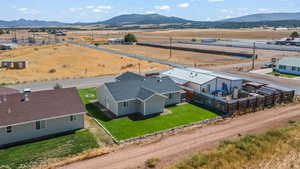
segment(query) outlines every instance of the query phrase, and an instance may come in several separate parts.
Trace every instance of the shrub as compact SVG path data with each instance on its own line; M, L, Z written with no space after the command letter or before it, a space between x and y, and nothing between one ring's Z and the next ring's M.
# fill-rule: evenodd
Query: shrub
M192 42L196 42L198 40L194 38L193 37Z
M51 69L50 68L49 73L56 73L56 69Z
M145 167L150 168L155 168L160 161L160 159L158 158L152 158L145 161Z
M63 88L61 84L57 83L56 83L54 87L54 89L59 89Z
M94 45L98 47L100 44L101 43L95 43Z
M126 34L124 38L125 42L131 43L136 42L137 42L136 36L133 34L129 33L127 34Z

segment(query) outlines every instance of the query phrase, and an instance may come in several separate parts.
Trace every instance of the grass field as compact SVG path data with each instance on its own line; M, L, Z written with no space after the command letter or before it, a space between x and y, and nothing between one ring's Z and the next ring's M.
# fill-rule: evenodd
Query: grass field
M10 168L14 169L21 168L30 168L39 165L44 162L44 163L52 159L53 160L60 158L69 157L90 149L97 148L99 147L93 135L87 130L82 130L71 134L50 139L43 141L36 142L0 150L0 168Z
M85 103L88 111L92 116L96 118L96 120L105 126L111 133L115 138L119 140L123 140L148 134L160 131L195 122L213 118L217 117L218 115L212 112L197 106L190 104L185 104L172 107L168 108L172 113L164 115L161 115L146 119L139 120L134 116L124 117L112 120L108 118L94 105L89 103L95 99L93 98L85 97L90 94L95 95L95 89L83 89L79 91L80 95Z
M298 122L290 121L291 124L286 128L278 129L267 132L262 134L254 135L247 135L238 140L234 141L222 141L218 148L212 151L203 153L202 151L180 162L176 165L168 168L169 169L190 169L194 168L209 169L239 169L243 168L252 169L295 169L300 167L300 157L299 159L300 151L300 129L300 123Z
M139 72L139 63L140 65L141 71L146 71L164 69L169 67L167 66L146 61L143 61L127 57L99 51L74 45L64 44L59 44L55 45L46 45L42 46L38 45L34 46L25 46L15 50L2 52L0 54L0 61L9 59L18 60L28 60L29 64L28 68L23 70L12 70L0 69L0 83L13 83L22 82L43 81L60 79L90 77L117 74L128 71Z
M300 76L289 74L282 73L276 72L271 72L266 74L277 76L284 77L293 78L300 77Z

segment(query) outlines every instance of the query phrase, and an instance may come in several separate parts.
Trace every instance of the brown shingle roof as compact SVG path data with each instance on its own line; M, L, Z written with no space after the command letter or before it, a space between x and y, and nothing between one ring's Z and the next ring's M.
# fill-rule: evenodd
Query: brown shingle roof
M19 91L11 88L4 87L0 87L0 96L3 95L7 95L19 93Z
M34 92L28 94L28 101L23 101L26 95L19 93L5 96L0 96L1 101L0 106L0 126L6 126L11 125L44 119L53 118L61 116L65 116L74 114L85 113L86 111L85 107L82 102L76 89L77 88L67 88L65 89L61 89L44 91Z

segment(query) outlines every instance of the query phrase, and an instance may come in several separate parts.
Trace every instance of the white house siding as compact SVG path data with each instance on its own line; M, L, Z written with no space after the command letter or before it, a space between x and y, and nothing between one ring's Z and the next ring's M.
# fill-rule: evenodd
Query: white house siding
M135 100L129 100L131 101L126 101L128 104L128 106L124 106L124 102L119 102L118 105L118 112L117 116L124 116L135 113L140 112L139 106L140 102L141 101Z
M118 115L118 107L117 102L115 102L113 98L105 86L104 85L100 87L97 90L97 99L99 102L101 104L116 115Z
M156 113L162 113L164 110L165 102L165 98L157 95L155 95L151 97L147 100L146 99L144 106L145 104L145 110L144 115L148 115Z
M69 116L63 118L51 119L46 121L46 128L44 129L37 130L36 127L36 122L29 123L20 125L12 126L12 131L11 133L7 133L5 128L0 128L0 146L3 145L19 142L33 139L46 136L65 132L84 128L84 115L77 115L75 121L71 121Z
M232 91L234 87L241 88L242 86L242 80L237 80L235 81L221 78L217 78L217 79L216 83L217 87L216 89L218 90L222 90L223 88L223 84L225 84L227 86L228 90L228 92L231 92Z
M165 106L169 106L179 104L181 101L181 93L179 92L175 93L164 94L167 98L165 102Z
M295 67L297 69L293 70L292 67L293 66L286 66L286 69L279 69L279 65L277 65L275 71L282 73L290 74L299 75L300 75L300 71L298 71L298 68L300 69L300 67Z

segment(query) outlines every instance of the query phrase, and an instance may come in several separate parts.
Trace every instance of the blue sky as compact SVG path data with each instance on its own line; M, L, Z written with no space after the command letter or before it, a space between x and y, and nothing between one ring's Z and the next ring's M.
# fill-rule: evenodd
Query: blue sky
M52 20L66 22L81 22L102 21L118 15L136 13L142 14L151 13L157 13L169 16L175 16L200 21L217 20L257 13L282 12L300 12L300 0L12 0L6 1L3 5L0 6L0 20L11 20L23 18L26 19Z

